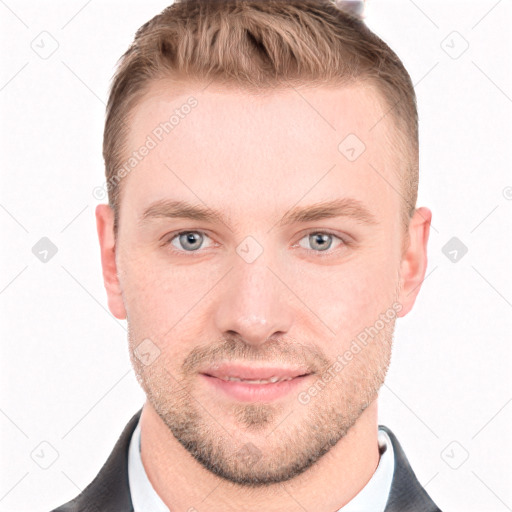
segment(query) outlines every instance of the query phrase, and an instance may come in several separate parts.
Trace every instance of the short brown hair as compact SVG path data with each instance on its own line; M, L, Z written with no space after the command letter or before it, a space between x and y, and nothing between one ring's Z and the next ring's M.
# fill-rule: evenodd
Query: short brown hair
M415 209L418 184L418 124L415 93L409 74L396 54L357 17L337 7L333 0L178 0L139 28L131 45L121 58L112 81L106 112L103 147L109 202L114 211L114 233L119 227L120 173L115 173L123 161L129 127L129 117L153 81L166 78L213 81L254 91L296 84L327 85L367 82L375 86L381 94L397 128L394 139L404 164L399 171L403 201L402 218L406 227Z

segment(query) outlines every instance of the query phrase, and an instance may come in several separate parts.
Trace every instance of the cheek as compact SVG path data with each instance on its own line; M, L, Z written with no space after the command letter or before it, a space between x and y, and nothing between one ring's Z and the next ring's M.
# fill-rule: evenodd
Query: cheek
M186 338L188 333L197 328L198 316L214 294L209 292L226 271L208 264L188 265L174 265L160 258L156 258L149 254L124 258L122 262L122 271L121 285L129 322L138 336L154 337L161 344L177 338Z
M397 269L397 263L393 259L393 253L381 251L374 251L372 255L367 253L364 257L356 257L337 266L326 267L320 271L316 271L314 278L302 280L302 286L298 295L303 297L304 302L316 313L341 341L351 339L367 327L373 325L380 314L386 312L392 305L395 298L398 278Z
M144 255L137 255L134 250L129 256L119 257L120 281L125 305L129 322L138 329L151 328L159 318L163 318L169 299L161 287L167 283L167 279L162 279L162 271L152 264L152 260Z

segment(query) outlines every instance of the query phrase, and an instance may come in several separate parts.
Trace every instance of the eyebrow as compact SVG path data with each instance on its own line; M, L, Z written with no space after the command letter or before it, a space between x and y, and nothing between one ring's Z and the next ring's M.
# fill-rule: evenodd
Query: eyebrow
M351 198L342 198L329 201L316 203L305 207L295 207L286 212L279 224L282 225L287 225L295 223L302 223L330 218L341 217L348 217L365 224L373 225L378 224L376 216L372 213L358 200Z
M330 218L347 217L364 224L373 225L378 224L376 216L372 213L358 200L351 198L340 198L335 200L320 202L306 206L296 206L287 211L278 223L281 227L297 223L303 223ZM158 200L148 206L144 211L139 220L139 224L143 225L153 219L162 218L184 218L203 222L229 224L229 222L222 213L202 205L192 204L185 201L175 200Z

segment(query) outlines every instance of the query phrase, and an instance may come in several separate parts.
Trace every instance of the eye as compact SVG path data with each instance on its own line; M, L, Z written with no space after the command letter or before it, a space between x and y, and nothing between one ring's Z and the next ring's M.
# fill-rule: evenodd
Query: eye
M203 242L205 238L209 238L204 232L200 231L182 231L171 236L166 243L171 245L178 250L175 252L197 252L203 246Z
M299 246L305 249L312 250L319 253L320 256L324 256L331 255L334 251L328 249L331 249L333 245L333 239L336 239L340 242L337 246L349 245L347 241L333 233L322 231L314 231L306 234L299 242ZM309 247L305 246L301 243L304 239ZM325 253L327 254L320 254Z
M308 233L299 241L298 245L302 248L306 250L315 252L318 257L330 256L337 250L333 248L333 240L337 240L338 244L334 247L350 246L350 240L347 240L333 233L326 231L313 231ZM189 253L193 254L198 253L200 249L205 249L204 244L205 239L211 240L209 236L203 231L182 231L170 235L166 240L165 245L170 245L173 247L172 251L178 253ZM306 246L303 245L305 240Z

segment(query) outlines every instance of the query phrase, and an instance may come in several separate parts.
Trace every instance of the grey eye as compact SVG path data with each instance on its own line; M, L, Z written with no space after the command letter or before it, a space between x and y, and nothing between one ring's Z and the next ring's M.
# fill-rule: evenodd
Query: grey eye
M334 235L329 233L316 232L318 233L311 233L307 235L303 238L307 238L309 242L311 247L313 250L324 251L330 249L332 245L332 238L338 238Z
M171 242L173 246L179 249L183 249L186 251L194 251L200 248L204 239L204 235L199 232L190 231L188 232L182 232L175 236ZM173 242L178 239L182 247L177 247Z

